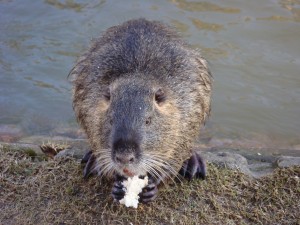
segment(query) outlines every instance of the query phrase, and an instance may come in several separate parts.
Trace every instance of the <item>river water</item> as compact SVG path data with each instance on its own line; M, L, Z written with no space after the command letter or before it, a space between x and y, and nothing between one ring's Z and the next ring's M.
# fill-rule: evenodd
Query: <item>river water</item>
M203 54L209 61L214 78L214 86L212 114L204 132L206 136L222 139L255 140L259 142L282 143L292 146L300 144L300 0L263 0L241 1L235 0L189 1L183 0L147 1L129 0L125 1L46 0L42 1L22 0L0 0L0 125L18 127L24 135L51 134L58 128L77 128L71 104L71 85L67 80L67 76L76 59L89 45L91 38L96 37L107 28L129 19L143 17L153 20L160 20L175 26L182 36L196 48L202 49Z

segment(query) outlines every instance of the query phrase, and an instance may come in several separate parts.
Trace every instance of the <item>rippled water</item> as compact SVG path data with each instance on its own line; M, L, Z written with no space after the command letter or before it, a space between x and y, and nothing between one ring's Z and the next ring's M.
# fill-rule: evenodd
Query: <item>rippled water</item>
M215 137L244 139L266 137L270 140L300 145L300 0L263 0L241 1L234 0L224 1L217 0L209 1L190 1L182 0L156 1L118 1L48 0L42 1L20 0L0 0L0 125L13 124L20 126L25 134L49 134L58 127L77 127L71 104L71 87L66 78L75 60L87 47L91 38L96 37L107 28L129 19L142 17L164 21L176 27L183 37L196 47L201 48L204 56L209 60L214 77L214 88L212 116L207 126L206 132Z

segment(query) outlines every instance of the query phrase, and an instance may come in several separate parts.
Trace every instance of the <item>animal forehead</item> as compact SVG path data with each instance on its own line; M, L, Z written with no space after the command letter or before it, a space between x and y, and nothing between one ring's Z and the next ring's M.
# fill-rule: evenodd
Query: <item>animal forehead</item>
M116 112L130 114L132 113L137 114L142 114L150 107L149 102L151 95L151 90L148 88L138 85L133 84L129 84L127 85L123 85L114 90L113 96L112 103L115 108Z
M126 98L131 98L140 99L145 97L151 95L152 91L150 85L137 83L134 83L134 81L132 82L120 82L120 84L112 91L117 95L122 95L117 97L121 97Z

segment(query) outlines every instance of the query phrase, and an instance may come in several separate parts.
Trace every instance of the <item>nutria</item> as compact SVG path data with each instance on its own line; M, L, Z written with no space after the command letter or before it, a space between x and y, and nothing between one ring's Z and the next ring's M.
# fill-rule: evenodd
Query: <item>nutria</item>
M160 22L139 19L128 21L120 25L109 28L100 38L95 39L89 50L80 57L70 74L73 84L73 105L78 121L87 134L91 149L82 159L85 163L84 174L85 178L91 173L97 173L101 176L115 176L115 184L112 190L113 197L118 200L124 197L124 192L120 181L126 177L136 175L141 176L148 175L151 181L140 196L140 202L147 202L155 198L157 194L157 185L162 181L180 176L190 179L194 177L199 178L205 178L205 163L198 154L192 151L194 142L199 134L201 126L210 114L211 87L212 79L206 61L197 50L194 50L180 38L172 28Z

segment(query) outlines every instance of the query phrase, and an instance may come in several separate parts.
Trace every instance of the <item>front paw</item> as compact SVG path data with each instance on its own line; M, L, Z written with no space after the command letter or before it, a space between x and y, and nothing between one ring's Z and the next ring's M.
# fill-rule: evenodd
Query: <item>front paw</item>
M157 187L160 182L159 180L156 180L151 177L149 177L148 185L143 188L141 193L139 195L139 202L142 203L148 203L153 200L157 197L158 189ZM126 178L122 176L118 175L116 175L114 184L112 190L112 195L115 200L119 201L124 198L126 191L122 182L127 179Z
M91 175L96 173L96 171L94 170L96 162L96 158L93 154L92 151L88 151L83 157L81 161L81 164L85 164L83 171L83 175L85 179L89 177Z
M122 176L118 175L115 176L115 180L112 190L112 195L114 199L118 201L124 198L125 194L125 192L124 187L122 183L126 178Z
M193 154L189 159L184 162L182 167L179 172L180 175L189 180L190 180L195 177L196 178L201 179L205 179L206 173L206 167L205 162L197 153L193 153Z
M157 197L158 191L158 187L157 187L160 182L159 180L155 180L154 178L150 177L149 178L148 185L145 187L144 187L142 191L139 195L139 202L144 203L148 203L152 201Z

